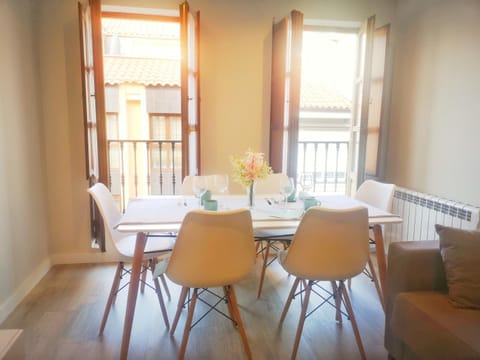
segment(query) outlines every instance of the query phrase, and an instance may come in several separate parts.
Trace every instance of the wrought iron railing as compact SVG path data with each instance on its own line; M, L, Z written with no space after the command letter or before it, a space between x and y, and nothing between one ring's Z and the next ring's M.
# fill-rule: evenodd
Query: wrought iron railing
M349 150L349 145L348 141L299 141L298 155L297 180L300 184L300 178L302 174L310 174L313 178L313 187L312 191L316 192L339 193L345 193L346 189L347 173L347 162Z
M128 199L132 197L151 195L172 195L181 193L182 176L181 171L182 160L181 141L171 140L108 140L109 180L109 186L121 210L125 209ZM299 141L297 176L299 181L302 174L310 174L313 179L313 186L312 191L316 192L339 193L344 193L346 188L347 161L348 155L348 141Z
M182 176L181 172L182 160L181 141L171 140L108 140L109 186L121 209L124 210L129 198L148 195L171 195L180 193L181 189Z

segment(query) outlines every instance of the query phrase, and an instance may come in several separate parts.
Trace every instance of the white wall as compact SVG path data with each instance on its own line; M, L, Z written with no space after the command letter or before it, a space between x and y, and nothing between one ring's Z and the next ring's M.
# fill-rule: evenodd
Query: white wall
M45 166L48 202L45 210L49 217L50 242L52 261L56 263L88 261L96 251L90 248L89 227L89 197L86 191L88 184L86 179L85 160L80 59L79 31L77 1L50 0L32 3L34 8L36 40L39 46L38 57L40 80L40 101L42 105L43 135L45 142Z
M478 159L480 152L480 73L479 69L480 59L480 2L476 0L459 0L455 1L441 0L398 0L394 33L396 45L393 84L389 150L387 176L389 181L408 188L480 206L480 163Z
M45 273L50 267L48 248L48 231L46 210L44 153L38 92L38 71L35 58L31 8L27 2L12 0L0 1L0 43L2 47L0 61L0 230L0 322L4 318Z

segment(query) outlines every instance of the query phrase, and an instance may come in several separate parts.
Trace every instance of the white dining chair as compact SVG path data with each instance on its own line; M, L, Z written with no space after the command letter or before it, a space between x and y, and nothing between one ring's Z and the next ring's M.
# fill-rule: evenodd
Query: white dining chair
M182 286L176 314L172 323L171 334L174 334L180 314L188 303L188 313L178 358L183 360L191 328L207 314L200 316L198 320L192 325L195 307L197 300L209 304L210 310L214 309L230 319L239 332L248 358L252 357L245 330L240 315L233 285L246 277L255 263L255 252L253 238L252 219L249 211L245 209L214 212L198 210L189 212L183 220L166 272L171 281ZM211 290L202 290L216 287L223 288L220 296ZM228 314L223 313L219 308L222 303L227 305ZM194 294L186 300L191 288ZM213 295L216 299L214 303L209 300ZM205 336L203 332L199 336Z
M126 263L131 262L133 258L136 240L136 234L127 234L119 232L114 228L122 216L109 189L103 183L97 183L88 189L88 192L92 197L102 217L105 226L106 250L114 255L118 262L117 268L105 309L99 333L103 333L111 307L115 301L117 294L121 289L120 284L122 278L130 272L126 267ZM155 266L158 260L169 256L173 248L175 237L169 234L157 234L148 237L143 257L144 263L143 273L149 270L153 272ZM153 279L154 284L153 288L157 294L166 328L169 328L169 323L161 288L157 277ZM159 276L170 299L170 295L164 275ZM145 284L145 278L141 281Z
M315 294L320 296L322 305L328 303L335 307L337 311L337 321L341 322L341 315L346 315L350 319L358 348L362 359L366 358L361 338L349 297L344 284L345 280L362 272L369 255L369 239L368 210L364 207L359 207L347 209L329 209L318 207L311 207L304 215L288 249L279 253L279 262L288 273L296 277L284 307L279 324L283 323L293 299L300 298L301 310L297 330L291 356L291 360L296 357L306 317L310 315L321 306L317 306L306 315L311 295ZM333 290L328 289L320 282L331 282ZM297 291L299 283L302 287ZM342 311L342 304L346 311Z
M354 198L384 211L391 212L392 208L395 189L395 184L385 183L372 180L365 180L360 186L355 193ZM368 261L363 273L373 281L382 305L384 305L384 302L377 274L371 256L369 256ZM372 234L370 236L370 243L375 244ZM351 278L348 281L348 287L351 288Z

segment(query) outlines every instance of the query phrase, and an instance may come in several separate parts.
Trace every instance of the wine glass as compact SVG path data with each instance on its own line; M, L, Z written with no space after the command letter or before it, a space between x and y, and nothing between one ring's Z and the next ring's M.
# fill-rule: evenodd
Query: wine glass
M207 189L207 178L204 176L196 176L193 178L192 185L192 189L194 193L195 197L199 198L199 207L201 204L201 200L202 196L206 193Z
M295 190L294 182L293 178L289 177L290 178L283 179L280 184L280 192L284 197L284 203L286 206L288 198Z
M224 194L228 193L229 181L228 175L226 174L217 174L210 176L209 180L211 183L210 187L212 191L213 192L220 195L224 195ZM226 201L223 197L220 201L220 198L218 201L218 205L219 209L223 209L227 207L225 205Z
M229 184L229 180L228 175L224 174L218 174L216 175L212 175L212 190L217 193L222 195L226 193L228 189Z
M313 189L313 174L303 173L300 175L299 182L300 184L304 193L307 194Z

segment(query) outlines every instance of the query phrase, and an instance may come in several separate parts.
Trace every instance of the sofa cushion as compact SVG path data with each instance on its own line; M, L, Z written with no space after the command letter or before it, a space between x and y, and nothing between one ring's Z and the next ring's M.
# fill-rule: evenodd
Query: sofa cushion
M394 304L391 323L393 333L405 343L419 358L432 359L480 359L480 310L459 308L452 306L446 293L436 292L405 292L398 294Z
M471 231L448 227L440 225L436 225L436 230L439 235L440 243L440 249L445 269L447 281L449 297L453 305L460 307L476 308L480 310L480 231Z

